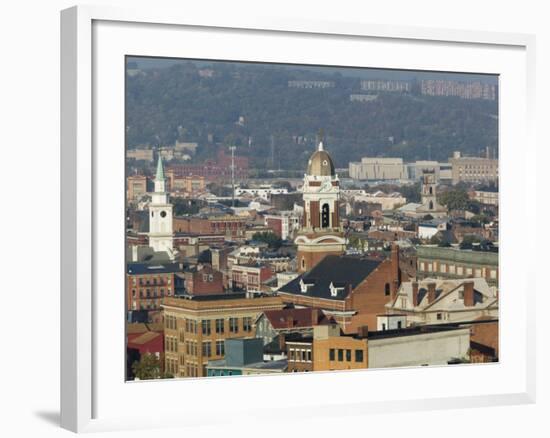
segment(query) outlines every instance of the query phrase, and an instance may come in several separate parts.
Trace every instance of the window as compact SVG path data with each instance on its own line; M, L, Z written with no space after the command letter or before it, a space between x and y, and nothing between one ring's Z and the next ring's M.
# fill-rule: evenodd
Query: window
M216 333L224 333L224 319L216 319Z
M305 350L301 350L301 361L304 362L306 361L306 354Z
M216 355L220 356L225 354L224 345L224 341L222 340L217 340L216 343Z
M398 321L397 324L397 328L400 329L402 328L402 321Z
M364 355L363 354L363 350L355 350L355 362L359 362L359 363L363 362L364 358L363 360Z
M243 330L247 332L250 332L252 329L252 318L250 317L247 317L243 318Z
M230 332L233 333L237 333L238 331L238 318L230 318L229 322L230 324Z
M383 331L386 330L386 324L384 323L382 323L382 329Z
M343 349L338 349L338 361L342 362L343 360Z
M330 361L334 361L335 359L335 349L330 349L329 352L329 359Z
M202 345L202 355L205 357L210 357L211 355L211 342L203 342Z
M295 359L295 350L293 349L289 349L289 359L290 361L294 361Z
M202 334L205 335L210 335L211 333L211 321L209 320L203 320L201 324L202 324Z
M311 350L307 350L307 361L310 362L312 361L312 352Z
M442 320L442 313L437 313L437 320Z
M391 284L387 283L385 285L385 295L388 296L390 295L390 285Z
M346 361L350 362L352 360L352 356L351 351L350 349L346 349Z
M325 203L322 207L321 227L324 228L328 228L330 223L330 210L329 205Z

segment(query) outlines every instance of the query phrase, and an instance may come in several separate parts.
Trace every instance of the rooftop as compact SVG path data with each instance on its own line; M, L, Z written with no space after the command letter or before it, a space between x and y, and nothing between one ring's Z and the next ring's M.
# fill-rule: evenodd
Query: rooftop
M382 263L382 260L374 260L362 257L329 255L324 258L310 271L296 278L280 288L279 292L336 300L342 300L346 298L350 291L356 287Z

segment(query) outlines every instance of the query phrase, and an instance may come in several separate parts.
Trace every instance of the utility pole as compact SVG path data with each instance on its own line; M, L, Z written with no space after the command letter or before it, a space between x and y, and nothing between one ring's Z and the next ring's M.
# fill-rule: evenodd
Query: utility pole
M235 183L234 176L235 178L234 172L235 168L234 159L234 154L236 147L237 146L230 146L229 148L231 151L231 171L232 191L232 206L234 209L235 205Z

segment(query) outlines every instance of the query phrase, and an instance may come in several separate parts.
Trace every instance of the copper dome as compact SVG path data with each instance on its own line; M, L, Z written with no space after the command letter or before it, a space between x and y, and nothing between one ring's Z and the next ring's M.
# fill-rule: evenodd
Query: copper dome
M307 174L317 176L335 176L335 168L332 160L329 154L323 148L323 143L320 141L318 150L313 153L308 162Z

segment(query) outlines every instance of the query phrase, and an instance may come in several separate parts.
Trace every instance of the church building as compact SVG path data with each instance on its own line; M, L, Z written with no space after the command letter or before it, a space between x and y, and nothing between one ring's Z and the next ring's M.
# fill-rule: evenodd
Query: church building
M328 255L342 255L345 251L346 243L342 229L340 225L339 212L340 183L332 160L328 152L324 150L323 142L320 141L317 150L313 153L308 162L307 172L304 176L303 191L304 211L302 227L296 236L298 272L305 272L310 270Z
M417 218L422 218L429 214L433 218L439 218L446 217L448 212L446 207L442 206L437 202L436 189L436 178L435 171L430 169L431 170L423 170L421 182L421 203L409 203L397 209L397 211L407 216Z

